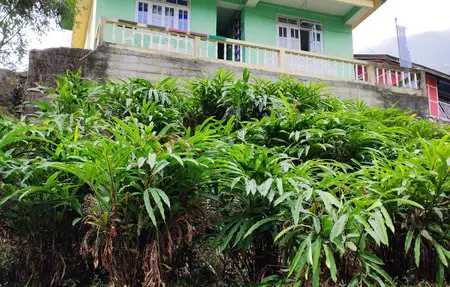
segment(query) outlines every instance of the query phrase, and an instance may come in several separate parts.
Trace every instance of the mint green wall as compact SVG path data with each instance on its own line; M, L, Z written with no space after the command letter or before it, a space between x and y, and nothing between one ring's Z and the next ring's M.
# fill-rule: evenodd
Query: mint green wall
M97 26L100 18L102 16L107 18L120 19L135 21L136 15L136 0L97 0Z
M191 6L190 10L191 14L191 31L202 33L216 35L217 13L217 6L216 1L208 0L191 0L190 6Z
M277 14L288 15L321 22L323 24L324 44L324 54L349 58L353 58L352 39L352 27L344 24L343 17L329 15L308 11L280 6L278 5L261 2L254 8L248 7L243 8L244 28L244 37L246 41L270 45L277 45Z

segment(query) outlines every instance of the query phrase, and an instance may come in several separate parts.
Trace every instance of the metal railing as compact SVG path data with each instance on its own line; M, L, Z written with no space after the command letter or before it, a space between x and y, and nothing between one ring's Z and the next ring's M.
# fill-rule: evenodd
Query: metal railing
M438 103L439 107L439 118L443 120L450 121L450 103L446 103L446 102L439 101Z
M382 66L365 61L328 56L303 51L287 49L199 33L181 31L158 26L146 25L128 21L102 18L97 33L96 44L97 46L105 42L148 49L180 54L217 61L226 61L251 67L257 67L275 71L336 80L355 81L413 89L420 89L420 72L416 70L408 70Z

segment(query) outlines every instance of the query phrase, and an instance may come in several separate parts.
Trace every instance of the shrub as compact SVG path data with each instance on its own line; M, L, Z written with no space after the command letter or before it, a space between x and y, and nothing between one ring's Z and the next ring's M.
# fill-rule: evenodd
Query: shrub
M247 69L240 80L227 71L219 71L212 78L198 79L179 86L172 77L154 84L141 79L99 84L71 74L58 78L56 89L44 89L51 100L37 104L36 115L18 119L5 115L0 121L0 232L15 240L14 248L0 248L0 258L7 258L8 268L20 261L23 267L15 270L17 283L54 286L76 282L83 285L98 284L100 280L119 286L208 285L311 286L382 286L423 282L449 283L450 239L449 205L450 175L450 145L447 127L423 120L397 109L370 108L359 102L344 101L325 94L321 85L300 83L286 76L275 82L251 79ZM10 250L20 251L12 259Z

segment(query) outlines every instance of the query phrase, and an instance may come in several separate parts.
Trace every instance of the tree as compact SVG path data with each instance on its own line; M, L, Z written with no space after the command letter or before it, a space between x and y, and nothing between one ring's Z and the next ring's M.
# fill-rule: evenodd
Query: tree
M55 21L58 25L63 21L73 21L76 9L76 0L0 0L0 65L10 68L15 69L17 59L23 57L27 50L28 44L28 35L31 34L38 37L43 35L51 29L51 24Z

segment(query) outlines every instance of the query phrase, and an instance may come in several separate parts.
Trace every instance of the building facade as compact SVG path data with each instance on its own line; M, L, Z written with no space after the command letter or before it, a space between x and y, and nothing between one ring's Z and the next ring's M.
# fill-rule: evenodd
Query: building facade
M398 58L389 55L377 54L354 54L355 59L367 61L379 65L376 70L377 83L378 82L384 85L399 86L399 85L411 83L411 85L417 85L417 87L413 86L412 88L417 88L421 87L424 91L428 99L429 116L446 122L450 121L450 75L416 63L413 63L413 69L421 70L422 74L420 83L408 78L409 75L403 72L403 79L400 75L401 71L392 73L390 69L382 68L385 67L400 67L400 62Z
M351 59L353 54L352 47L352 30L385 1L379 0L268 0L264 1L252 0L225 0L221 1L211 0L79 0L79 12L75 20L72 47L94 49L98 28L102 18L117 19L186 32L198 33L230 39L241 40L252 43ZM216 48L218 54L222 55L224 48L220 44ZM237 57L244 57L243 51L234 51ZM112 37L106 40L112 41Z

